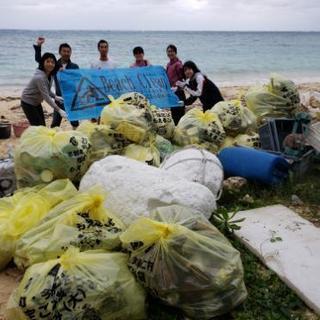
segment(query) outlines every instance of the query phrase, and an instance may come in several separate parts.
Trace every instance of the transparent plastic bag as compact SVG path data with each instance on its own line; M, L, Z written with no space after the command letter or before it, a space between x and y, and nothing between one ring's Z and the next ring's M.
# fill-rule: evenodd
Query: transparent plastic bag
M134 222L121 236L122 245L130 252L129 267L141 284L147 289L149 293L158 298L165 303L182 309L187 316L196 319L208 319L227 312L240 303L246 298L246 291L243 279L243 270L239 252L233 248L230 244L216 228L209 226L209 222L205 223L204 218L200 218L198 213L192 213L197 217L198 222L190 217L190 213L186 214L182 212L190 210L183 207L177 208L167 207L157 209L154 217L164 221L160 222L146 218L141 218ZM181 220L173 211L180 211ZM163 215L163 210L169 210L168 214Z
M77 130L85 134L89 137L90 143L92 147L90 155L90 163L102 159L108 155L117 154L121 154L126 146L130 143L122 134L115 131L110 126L104 125L99 125L90 121L86 121L81 123Z
M110 253L100 250L93 250L79 253L79 249L71 248L59 258L31 266L26 272L18 288L11 296L7 307L6 316L8 320L45 319L77 319L87 320L94 319L109 320L132 319L145 319L145 293L128 269L127 264L127 255L120 253Z
M71 246L80 248L82 251L90 249L102 249L111 250L117 248L120 244L119 235L123 232L124 226L118 218L104 208L105 195L97 188L93 188L87 192L79 193L72 198L62 203L49 212L45 218L34 228L25 234L17 243L14 261L17 266L22 269L36 263L56 258L62 254Z
M146 143L143 145L131 144L125 148L124 152L124 156L128 157L128 158L147 163L147 164L152 165L158 167L160 166L160 153L156 147L154 143Z
M292 81L283 79L278 76L271 77L270 84L263 86L250 88L245 96L245 101L246 105L257 117L258 122L263 122L268 117L275 118L284 117L289 118L293 117L297 109L300 105L300 100L298 90Z
M175 130L173 141L180 146L195 145L202 145L206 146L207 143L211 144L211 148L217 150L220 145L222 144L225 137L225 132L217 114L210 110L203 112L196 108L194 108L187 112L180 120Z
M167 139L171 139L174 133L175 125L170 110L158 109L155 106L153 109L152 107L153 121L154 127L157 134Z
M87 170L89 163L90 145L89 140L86 135L76 131L61 131L58 129L51 129L41 126L30 127L24 132L16 149L14 157L15 166L15 170L19 187L33 186L40 183L48 183L57 179L62 179L67 178L76 183L79 182L82 176Z
M148 137L148 134L151 130L152 132L153 120L151 111L149 107L145 107L141 108L132 104L129 104L120 98L115 100L110 96L111 103L104 108L101 114L101 122L102 124L110 126L110 128L121 134L130 141L135 143L140 144Z

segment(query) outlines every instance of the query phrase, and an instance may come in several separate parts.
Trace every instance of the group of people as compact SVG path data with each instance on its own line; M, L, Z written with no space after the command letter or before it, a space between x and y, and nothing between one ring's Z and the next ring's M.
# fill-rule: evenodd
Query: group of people
M45 121L44 112L41 104L44 100L53 108L54 112L51 127L55 127L60 126L62 118L66 118L61 90L56 75L58 71L69 69L77 69L80 67L71 61L72 49L70 45L66 43L62 43L59 47L59 52L60 58L57 60L54 54L50 53L41 54L42 45L45 41L44 37L39 37L34 47L35 51L35 60L39 65L34 75L25 89L23 90L21 98L21 106L30 124L36 126L41 125L45 126ZM223 100L221 93L215 84L202 73L194 62L188 61L183 64L177 55L177 47L171 43L166 50L169 61L166 67L167 75L172 89L183 104L179 107L171 108L172 117L176 125L185 113L185 106L190 105L199 99L205 112L218 102ZM91 69L112 69L116 67L115 63L109 56L109 43L105 40L100 40L97 45L99 53L99 58L91 64ZM152 65L144 56L144 51L142 47L136 47L132 50L136 61L129 67L144 67ZM71 124L74 129L79 125L78 121L72 121ZM54 81L55 85L55 94L50 90Z

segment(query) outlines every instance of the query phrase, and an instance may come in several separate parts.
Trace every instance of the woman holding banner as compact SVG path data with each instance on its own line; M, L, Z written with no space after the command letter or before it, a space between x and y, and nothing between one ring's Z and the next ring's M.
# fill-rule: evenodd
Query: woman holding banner
M181 81L184 77L183 68L183 64L181 60L177 56L177 47L171 43L167 48L166 52L169 59L166 70L169 81L171 86L175 92L180 101L184 102L186 98L183 90L176 85L177 81ZM175 124L177 125L180 119L185 113L185 106L181 107L177 107L171 108L171 113Z
M58 106L55 102L63 102L63 98L54 94L51 89L53 78L57 71L57 61L55 56L51 53L45 53L40 59L39 66L34 75L25 89L23 90L21 98L21 106L31 126L35 126L46 125L44 115L43 108L41 104L44 100L56 111L63 117L66 118L66 112L60 108Z

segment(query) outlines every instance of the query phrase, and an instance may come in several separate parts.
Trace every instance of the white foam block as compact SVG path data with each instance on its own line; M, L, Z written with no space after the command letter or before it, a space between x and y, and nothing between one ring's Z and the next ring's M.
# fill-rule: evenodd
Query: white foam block
M209 219L216 206L216 201L214 196L208 188L198 183L188 181L184 179L176 177L165 171L138 161L119 156L113 155L93 163L82 179L80 186L80 191L85 191L96 184L100 184L105 190L107 194L107 198L105 202L105 207L115 214L119 216L126 225L130 225L134 220L142 216L148 217L153 210L159 207L175 204L186 206L200 213Z
M281 279L311 308L320 314L320 279L319 275L320 265L320 229L316 227L308 221L302 218L294 212L286 207L281 205L276 205L240 212L235 216L246 220L240 223L241 229L235 232L236 237L257 256L271 269L276 272Z

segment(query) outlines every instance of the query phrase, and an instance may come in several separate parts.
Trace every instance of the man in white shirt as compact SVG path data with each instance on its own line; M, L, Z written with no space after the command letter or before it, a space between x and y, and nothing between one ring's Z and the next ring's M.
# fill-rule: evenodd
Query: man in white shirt
M112 69L116 67L116 65L112 59L108 56L109 46L107 41L105 40L100 40L98 43L97 47L100 54L99 60L91 63L91 69Z

